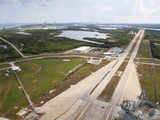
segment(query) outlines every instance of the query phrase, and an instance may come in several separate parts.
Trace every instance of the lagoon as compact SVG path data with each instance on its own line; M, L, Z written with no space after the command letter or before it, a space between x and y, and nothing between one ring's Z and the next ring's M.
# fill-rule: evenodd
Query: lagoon
M77 31L69 30L65 30L59 35L55 37L64 37L69 38L75 40L87 42L97 44L105 44L103 43L90 40L86 40L85 38L91 38L102 39L106 39L110 37L111 36L105 35L107 34L97 32L85 31Z

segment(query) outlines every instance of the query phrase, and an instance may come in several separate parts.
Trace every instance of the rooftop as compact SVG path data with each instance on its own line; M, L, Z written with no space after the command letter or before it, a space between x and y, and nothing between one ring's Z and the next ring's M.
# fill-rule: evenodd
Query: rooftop
M77 51L84 51L92 49L88 46L83 46L78 48L74 49Z

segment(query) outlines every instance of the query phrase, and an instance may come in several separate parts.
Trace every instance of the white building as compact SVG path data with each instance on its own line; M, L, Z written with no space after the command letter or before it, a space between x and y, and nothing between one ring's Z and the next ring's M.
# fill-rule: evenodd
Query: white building
M21 70L21 68L20 67L15 65L14 63L9 63L11 64L11 68L13 71L17 71L20 72Z
M130 31L128 34L132 35L136 35L136 32Z
M7 49L8 48L7 45L0 45L0 49L1 48Z
M89 64L97 65L101 63L102 61L102 59L98 59L90 58L88 61Z
M158 46L160 46L160 43L153 43L153 45Z
M105 56L109 56L114 57L119 56L120 53L123 52L123 48L113 47L115 48L110 48L108 51L103 53Z
M83 46L78 48L77 49L76 47L75 52L82 53L88 53L92 48L88 46Z
M31 35L31 34L26 32L20 31L21 32L16 32L16 34L25 35Z
M30 110L28 108L24 108L22 109L16 113L16 115L21 116L23 116L27 114Z

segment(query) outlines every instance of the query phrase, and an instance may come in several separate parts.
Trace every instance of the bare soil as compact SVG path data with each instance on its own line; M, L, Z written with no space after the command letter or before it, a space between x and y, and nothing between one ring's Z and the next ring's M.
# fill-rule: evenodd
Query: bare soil
M115 89L119 82L120 78L121 77L115 76L114 76L109 83L105 89L98 98L100 100L107 102L109 102L113 94Z
M116 89L116 87L118 84L120 80L120 77L116 76L114 76L106 87L105 89L101 94L98 99L106 102L109 102L112 97L113 94L115 89ZM128 63L128 61L126 62L125 60L123 63L118 70L118 71L122 71L122 73L125 69Z

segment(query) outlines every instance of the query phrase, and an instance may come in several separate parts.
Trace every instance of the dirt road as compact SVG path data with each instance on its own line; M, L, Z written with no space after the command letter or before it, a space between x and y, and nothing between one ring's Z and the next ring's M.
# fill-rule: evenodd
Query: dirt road
M10 42L1 37L0 36L0 40L1 40L6 43L10 45L11 47L12 45L12 48L16 50L19 54L20 56L25 57L21 51L19 51L17 47Z

